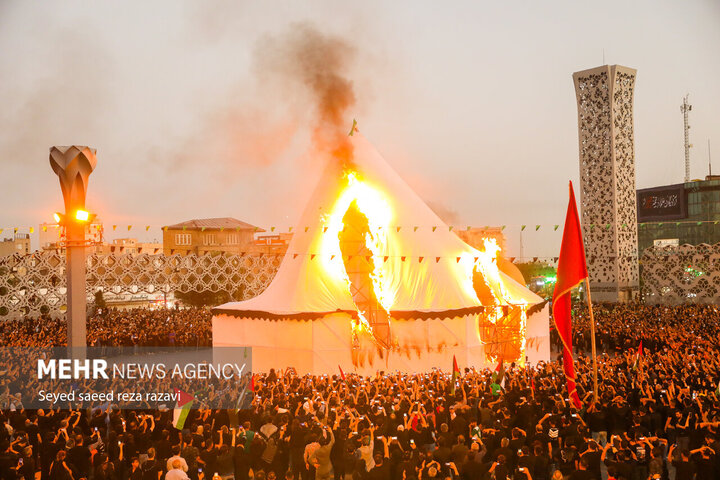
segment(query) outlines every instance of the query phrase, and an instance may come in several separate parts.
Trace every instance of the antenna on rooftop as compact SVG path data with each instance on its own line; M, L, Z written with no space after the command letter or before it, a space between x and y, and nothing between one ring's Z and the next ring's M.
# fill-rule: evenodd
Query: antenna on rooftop
M683 103L681 106L681 113L683 113L684 125L684 140L685 162L685 183L690 182L690 149L693 145L689 143L689 131L690 127L688 119L688 114L692 109L692 105L689 104L688 101L689 94L685 94L687 95L683 99Z
M710 138L709 140L709 137L707 141L708 145L708 158L709 176L712 176L711 161Z

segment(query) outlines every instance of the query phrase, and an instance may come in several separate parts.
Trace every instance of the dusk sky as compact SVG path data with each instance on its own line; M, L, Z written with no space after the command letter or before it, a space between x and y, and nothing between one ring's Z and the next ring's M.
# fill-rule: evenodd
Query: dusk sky
M49 146L81 143L97 148L98 166L90 178L88 209L99 213L106 225L137 225L139 239L161 238L160 226L195 218L232 216L255 225L285 229L295 224L319 176L321 166L309 156L313 104L306 95L265 72L266 46L304 25L330 37L343 39L349 46L347 76L352 81L357 101L347 119L348 130L356 117L362 131L406 181L451 225L508 225L509 255L519 255L519 225L533 225L523 233L524 256L556 256L561 236L549 226L564 222L568 180L578 181L577 111L571 73L606 63L636 68L635 115L636 179L638 188L682 182L684 173L681 97L691 94L691 178L702 178L708 173L708 138L720 174L720 4L717 0L659 1L373 2L272 2L213 1L37 2L0 0L0 228L35 227L63 207L59 183L48 163ZM535 233L534 224L548 225Z

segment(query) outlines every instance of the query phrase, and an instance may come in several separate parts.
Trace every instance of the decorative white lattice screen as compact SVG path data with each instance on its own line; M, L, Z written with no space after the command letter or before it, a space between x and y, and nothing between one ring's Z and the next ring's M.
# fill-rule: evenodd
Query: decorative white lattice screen
M227 291L236 296L232 300L243 300L257 295L267 287L278 269L282 256L253 254L239 255L170 255L90 254L87 258L87 292L89 301L97 290L116 295L124 294L202 291ZM0 258L0 319L12 319L24 316L37 316L44 312L54 316L62 314L61 308L66 304L66 291L65 254L45 252L26 255L17 254Z
M641 279L643 299L646 304L661 304L674 305L686 303L720 303L720 243L715 245L701 244L696 246L690 245L655 247L645 249L641 258Z

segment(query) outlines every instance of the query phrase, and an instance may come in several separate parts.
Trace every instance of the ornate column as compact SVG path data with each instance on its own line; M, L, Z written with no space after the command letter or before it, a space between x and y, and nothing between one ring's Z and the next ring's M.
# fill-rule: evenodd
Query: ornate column
M573 74L578 111L581 202L582 224L593 300L615 302L629 301L638 294L638 260L637 215L635 182L633 102L636 70L618 65L606 65Z
M55 146L50 148L50 165L59 178L65 205L65 214L64 227L66 231L67 279L67 325L68 345L70 349L82 348L86 346L86 263L85 227L89 218L83 218L82 212L79 216L78 211L85 212L85 202L89 178L97 163L96 150L86 146L74 146Z

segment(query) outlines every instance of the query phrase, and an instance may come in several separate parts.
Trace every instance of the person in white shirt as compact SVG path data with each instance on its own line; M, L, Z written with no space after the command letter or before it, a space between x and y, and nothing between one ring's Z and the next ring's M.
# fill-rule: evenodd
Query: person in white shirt
M189 480L189 478L185 472L182 467L182 463L179 458L172 461L172 468L167 473L164 480Z
M173 456L167 460L167 468L168 472L174 468L173 465L176 460L180 462L181 468L183 472L188 472L188 466L186 460L180 456L180 448L178 445L174 445L172 450Z

